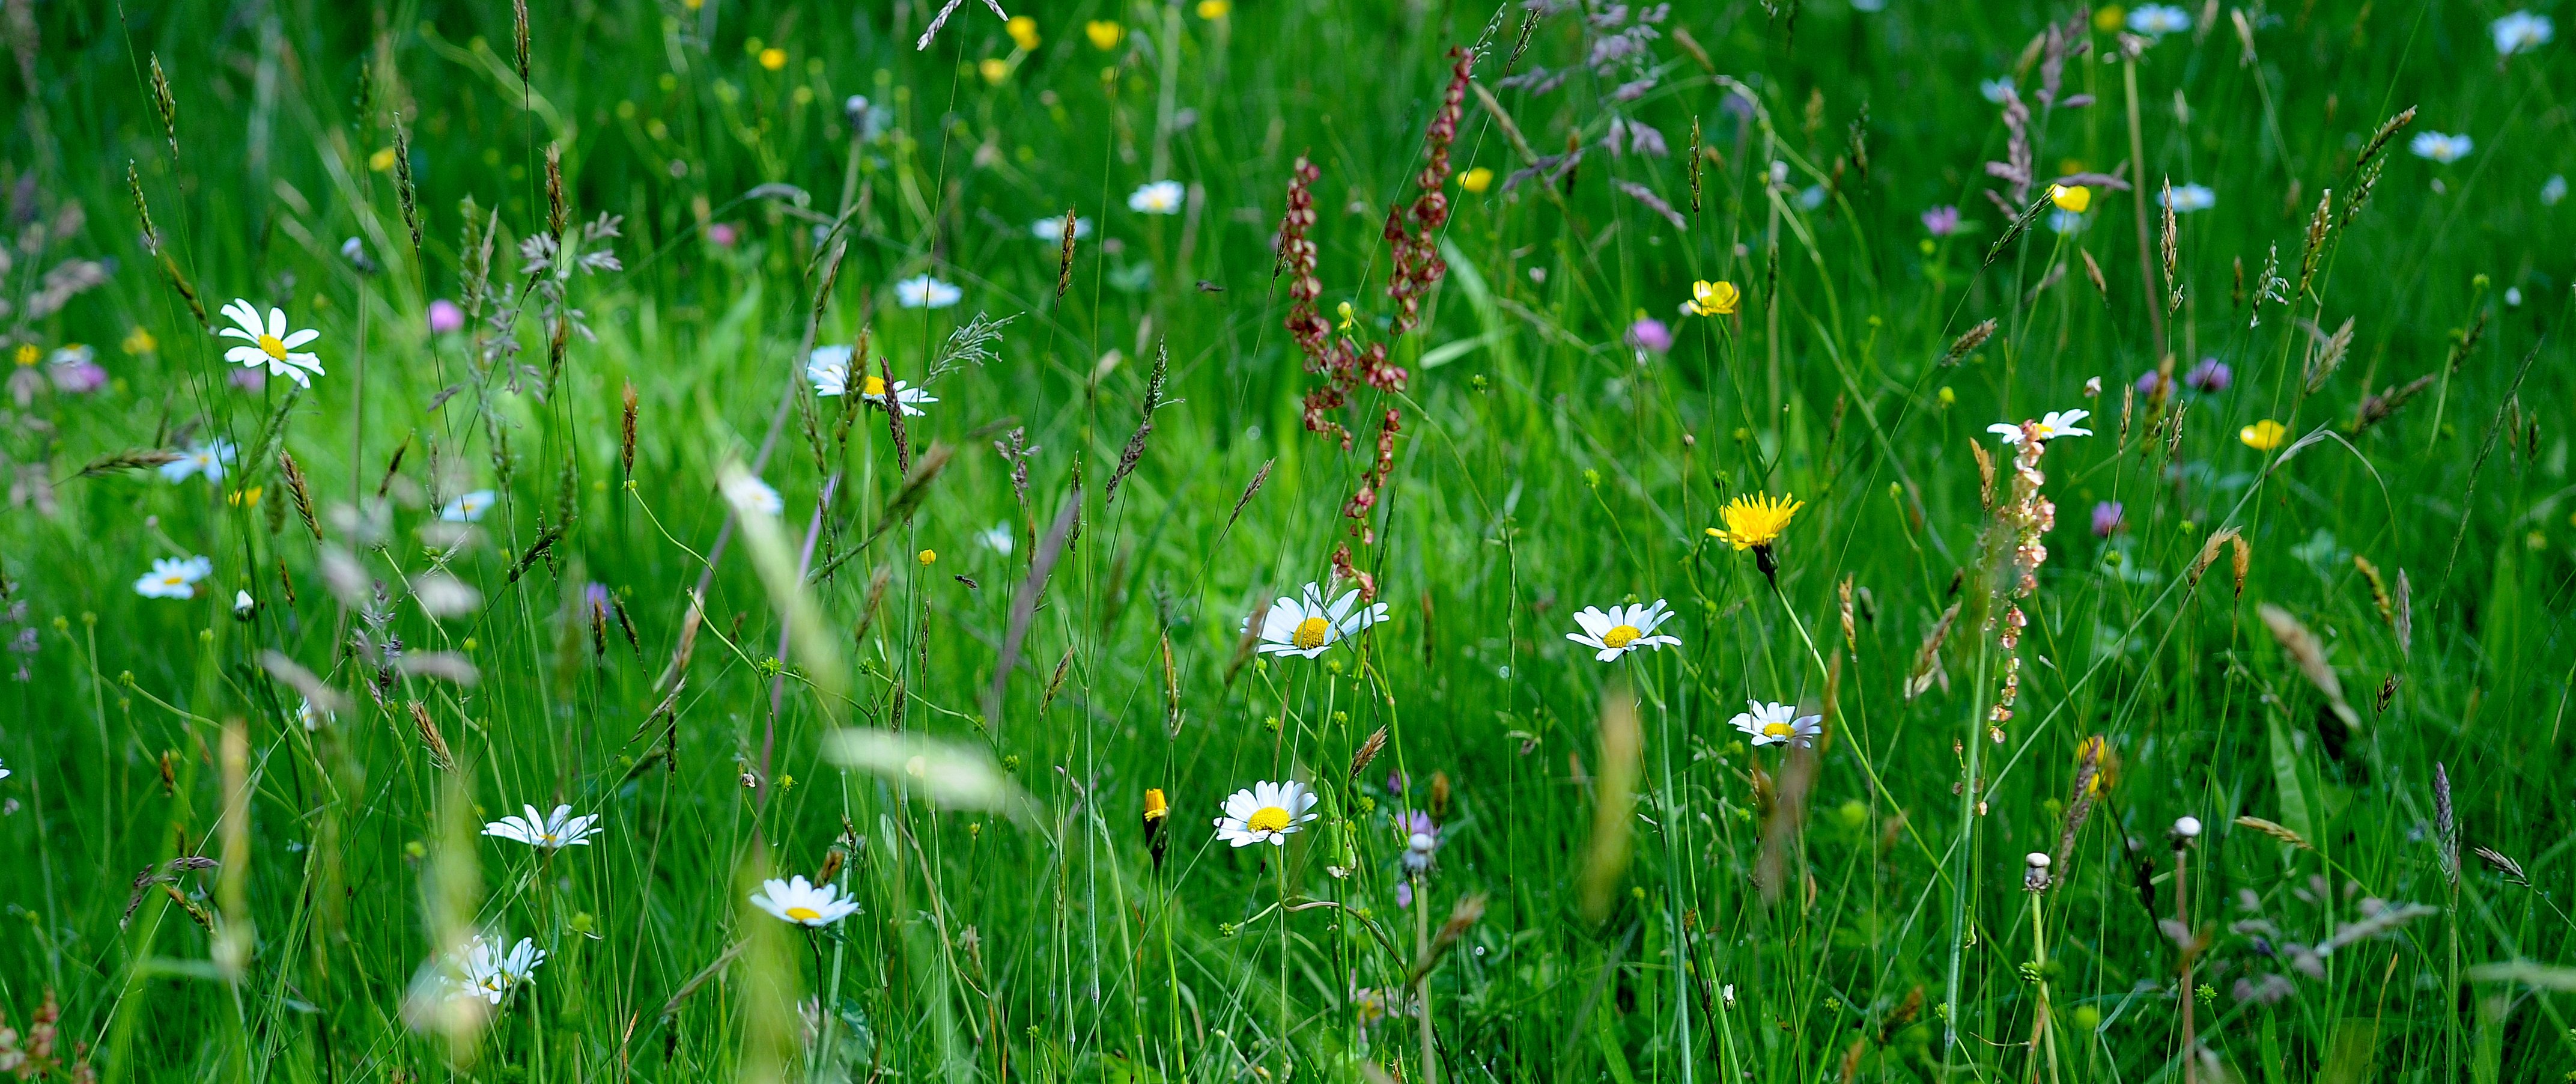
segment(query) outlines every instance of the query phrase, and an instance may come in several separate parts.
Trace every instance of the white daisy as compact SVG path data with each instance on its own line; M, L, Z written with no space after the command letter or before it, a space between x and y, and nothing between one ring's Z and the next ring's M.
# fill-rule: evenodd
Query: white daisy
M1133 211L1146 214L1167 215L1178 214L1182 209L1185 196L1184 187L1177 181L1162 180L1146 183L1128 196L1128 206Z
M551 813L541 816L533 805L523 805L524 817L506 816L500 820L487 823L481 834L515 841L544 850L554 850L573 845L587 845L590 838L598 833L599 815L572 816L570 805L558 805Z
M2425 131L2415 136L2410 142L2410 150L2415 155L2438 163L2449 164L2467 156L2473 149L2474 143L2471 137L2465 134L2452 135L2434 131Z
M1037 240L1053 243L1060 243L1062 238L1063 220L1060 216L1038 219L1030 225L1030 234ZM1075 221L1074 234L1077 240L1090 236L1093 224L1089 218L1077 217Z
M2001 104L2015 89L2013 81L2008 78L1999 77L1980 81L1978 88L1981 96L1990 103Z
M1308 812L1320 799L1303 785L1294 781L1275 783L1264 781L1232 794L1224 803L1225 815L1214 820L1218 837L1238 848L1262 841L1284 847L1286 836L1295 833L1304 824L1318 818L1319 814Z
M2060 209L2051 211L2048 220L2048 225L2052 232L2062 235L2072 234L2080 231L2086 226L2086 216L2081 212Z
M2215 205L2215 192L2206 186L2198 184L2187 184L2171 189L2169 201L2160 193L2160 202L2169 202L2170 209L2179 215L2209 209Z
M1013 551L1015 543L1015 532L1009 523L997 523L992 527L979 533L982 541L990 548L1002 555L1007 556Z
M173 599L187 599L194 596L197 583L212 573L211 560L203 556L191 556L184 558L163 558L154 560L152 571L135 581L134 588L138 594L148 598Z
M2145 4L2135 9L2127 16L2127 26L2132 32L2153 37L2188 31L2192 26L2191 16L2179 7L2157 4Z
M816 349L809 357L806 373L820 397L838 397L847 393L851 385L852 348L847 346L829 346ZM912 387L908 382L899 380L893 384L894 399L901 404L907 416L922 416L925 412L918 405L940 401L924 389ZM863 374L858 382L860 398L881 408L885 403L887 387L883 378L875 374Z
M12 774L11 770L5 767L5 764L0 764L0 780L4 780Z
M858 911L861 906L853 899L844 897L838 885L814 886L802 874L789 879L766 879L761 890L749 897L751 903L783 921L811 928L830 925Z
M2568 182L2564 175L2552 175L2544 183L2540 191L2540 198L2544 205L2553 206L2562 201L2568 194Z
M226 360L255 370L265 367L269 376L286 376L309 388L311 375L324 375L317 354L295 350L319 337L319 331L306 329L289 332L283 309L271 308L264 326L256 308L245 299L237 299L223 308L222 314L239 326L218 329L219 336L239 339L251 344L229 348L225 355Z
M2515 11L2495 20L2490 27L2495 46L2500 55L2507 56L2534 50L2552 40L2555 31L2552 22L2547 16L2533 14L2526 11Z
M489 1005L499 1005L510 991L533 980L533 972L548 954L535 947L531 939L523 938L505 951L499 941L478 934L461 960L459 992L482 998Z
M962 299L962 289L925 273L899 281L896 285L898 304L904 308L921 308L938 309L953 306Z
M2093 435L2093 431L2076 425L2090 415L2087 410L2049 411L2037 422L2038 436L2043 441L2059 437ZM2022 426L2011 423L1994 423L1988 427L1988 432L1996 434L2005 445L2018 445L2022 438Z
M735 476L722 483L723 496L738 511L777 515L783 512L783 499L776 489L759 479L746 474Z
M1605 662L1612 661L1637 648L1681 645L1677 636L1655 634L1658 627L1675 615L1664 610L1665 600L1659 599L1650 605L1614 606L1605 611L1595 607L1587 607L1573 616L1584 632L1567 634L1568 639L1596 650L1596 660Z
M158 471L165 481L177 483L202 474L210 483L220 483L236 454L236 446L227 440L217 439L205 443L193 445L177 459L160 465Z
M1820 731L1820 715L1798 716L1793 705L1748 700L1748 711L1734 716L1730 721L1731 725L1751 737L1753 746L1784 743L1806 748Z
M302 727L309 732L318 732L334 721L334 715L326 708L315 704L308 698L300 701L295 716Z
M496 502L496 492L489 490L475 490L463 494L443 507L440 513L440 520L450 522L478 522Z
M1348 591L1326 608L1319 585L1311 582L1304 587L1301 598L1277 597L1262 622L1258 652L1265 654L1296 654L1311 659L1321 654L1333 644L1387 618L1388 604L1381 602L1353 611L1360 593L1356 590ZM1249 627L1249 618L1238 631Z

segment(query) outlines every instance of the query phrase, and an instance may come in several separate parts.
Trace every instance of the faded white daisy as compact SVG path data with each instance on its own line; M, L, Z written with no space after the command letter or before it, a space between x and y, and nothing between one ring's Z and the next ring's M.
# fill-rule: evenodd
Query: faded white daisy
M500 940L478 934L464 954L460 964L459 992L477 997L491 1005L498 1005L514 989L533 981L534 970L548 955L534 946L532 939L524 938L505 950Z
M788 879L766 879L761 889L750 897L750 903L783 921L810 928L817 928L833 924L858 911L861 906L853 899L844 897L838 885L813 886L802 874Z
M2554 36L2554 25L2549 17L2518 10L2494 20L2490 27L2495 48L2501 56L2509 56L2534 50L2550 42Z
M197 583L212 574L211 560L203 556L190 556L183 558L163 558L154 560L152 571L135 581L134 588L138 594L148 598L171 599L187 599L194 596Z
M1182 210L1185 198L1185 189L1179 182L1171 180L1158 180L1142 185L1128 197L1128 206L1133 211L1146 214L1165 215L1177 214Z
M1757 746L1784 743L1806 748L1820 731L1821 715L1798 715L1793 705L1748 700L1748 710L1733 717L1729 723L1751 738L1750 744Z
M1569 640L1596 650L1597 661L1613 661L1636 649L1680 644L1678 637L1657 634L1656 630L1674 615L1665 611L1665 600L1659 599L1650 605L1615 605L1605 611L1596 607L1587 607L1573 616L1584 631L1566 634Z
M2410 151L2416 156L2441 164L2453 163L2469 155L2474 148L2474 140L2466 134L2448 134L2436 131L2426 131L2414 136L2409 145Z
M2156 38L2169 34L2189 31L2193 26L2191 16L2180 7L2158 4L2145 4L2131 11L2127 18L2127 26L2132 32Z
M541 850L554 850L569 846L586 845L598 832L599 815L574 816L569 805L559 805L542 817L532 804L523 806L524 816L509 816L487 823L481 834L523 843Z
M496 502L497 494L491 490L474 490L463 494L446 504L440 511L440 520L448 522L478 522Z
M1284 847L1286 837L1320 815L1309 812L1319 799L1312 791L1296 781L1278 782L1261 781L1228 797L1223 806L1225 815L1214 820L1218 838L1238 848L1262 842Z
M1264 654L1295 654L1312 659L1340 641L1386 619L1389 607L1386 603L1355 607L1360 593L1356 590L1347 591L1328 607L1323 602L1320 584L1306 584L1299 598L1278 597L1264 617L1257 650ZM1250 626L1248 619L1239 631Z
M1038 240L1053 243L1060 243L1062 237L1063 221L1061 216L1037 219L1028 229L1032 237ZM1089 237L1092 232L1092 219L1078 216L1075 220L1074 235L1077 240Z
M220 483L236 455L236 446L228 440L217 439L191 446L178 459L159 465L158 472L165 481L176 483L201 475L211 483Z
M2171 189L2169 198L2160 193L2159 200L2168 204L2171 210L2178 214L2190 213L2208 209L2215 206L2215 194L2209 187L2198 184L2185 184Z
M272 307L264 323L256 307L245 299L237 299L220 310L238 326L219 328L219 336L242 340L250 345L231 347L225 353L226 360L253 370L265 369L269 376L284 376L308 388L311 376L325 374L316 354L296 350L319 337L320 333L312 329L290 331L283 309Z
M899 305L904 308L940 309L956 305L962 298L962 289L925 273L901 280L895 285Z
M848 393L851 386L853 348L846 346L827 346L815 350L809 357L806 373L820 397L838 397ZM920 416L925 413L918 405L940 401L924 389L912 387L905 381L897 380L892 386L894 400L901 404L906 416ZM873 373L861 375L857 383L861 400L882 407L887 403L887 385L882 377Z
M740 474L725 479L721 484L724 497L738 511L777 515L782 513L784 508L783 499L776 489L755 476Z
M2079 409L2067 411L2050 411L2037 422L2037 437L2043 441L2060 437L2092 435L2092 430L2076 425L2090 415L2088 411ZM2023 436L2022 426L2014 423L1999 422L1990 425L1987 431L1998 436L2004 445L2019 445Z

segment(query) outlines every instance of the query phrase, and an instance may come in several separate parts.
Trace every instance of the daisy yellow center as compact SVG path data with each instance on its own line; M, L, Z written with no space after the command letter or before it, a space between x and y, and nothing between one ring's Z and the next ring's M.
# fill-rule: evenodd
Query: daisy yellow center
M1292 644L1299 650L1312 650L1324 646L1330 631L1330 625L1326 618L1319 616L1311 616L1298 623L1292 635Z
M1794 734L1794 725L1784 722L1771 722L1764 725L1763 732L1766 736L1774 738L1785 738Z
M1604 646L1613 649L1624 648L1643 635L1640 629L1632 625L1623 624L1613 628L1601 636Z
M1261 808L1253 813L1246 821L1247 828L1254 833L1274 833L1284 831L1291 824L1291 815L1283 808L1273 806Z
M185 584L185 575L178 573L170 573L165 575L161 578L165 585L176 586Z
M881 377L872 375L865 377L862 387L863 395L870 397L881 397L885 395L887 390L887 385Z
M256 341L259 348L274 360L285 361L288 355L287 348L282 340L272 335L263 333L259 335Z
M794 906L786 909L784 914L791 919L802 922L815 920L821 917L821 912L812 908L801 906Z

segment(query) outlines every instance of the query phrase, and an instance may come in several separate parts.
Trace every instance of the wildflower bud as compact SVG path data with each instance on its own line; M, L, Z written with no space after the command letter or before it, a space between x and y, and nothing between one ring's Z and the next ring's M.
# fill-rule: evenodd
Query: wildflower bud
M1147 789L1143 797L1142 826L1154 869L1159 871L1163 863L1169 837L1164 831L1168 821L1168 804L1163 789Z
M2201 833L2203 826L2197 818L2186 815L2176 819L2171 830L2170 836L2173 847L2178 851L2189 847Z
M2047 853L2034 851L2027 854L2025 858L2026 868L2024 883L2026 890L2034 893L2044 891L2050 884L2049 868L2051 864L2051 857Z

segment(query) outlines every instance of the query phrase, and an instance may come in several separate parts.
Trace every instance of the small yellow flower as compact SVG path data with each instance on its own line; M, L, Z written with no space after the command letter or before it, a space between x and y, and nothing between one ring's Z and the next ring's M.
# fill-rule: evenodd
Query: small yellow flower
M2127 14L2122 6L2114 4L2105 6L2095 11L2093 18L2095 30L2107 33L2119 30Z
M34 365L41 359L41 351L37 346L31 343L22 343L16 349L13 360L18 367L29 367Z
M2084 186L2053 185L2048 190L2049 199L2059 208L2066 211L2081 214L2089 208L2091 197L2090 189Z
M1200 0L1195 9L1200 18L1211 21L1225 18L1231 13L1232 7L1231 0Z
M702 8L705 0L683 0L683 6L688 10L693 12Z
M1769 546L1779 538L1803 503L1788 495L1775 499L1759 493L1748 496L1738 496L1722 508L1720 513L1725 525L1723 529L1714 527L1706 529L1709 536L1730 544L1737 550Z
M1348 301L1338 303L1337 312L1339 319L1339 330L1348 331L1354 328L1356 324L1356 314L1354 308Z
M264 487L253 486L227 494L227 503L234 507L257 507L264 493Z
M1024 14L1008 20L1005 27L1007 33L1017 48L1026 51L1034 51L1040 43L1036 21L1031 17Z
M1124 32L1123 28L1118 22L1107 20L1093 20L1086 23L1085 32L1088 39L1097 49L1105 51L1114 48L1122 39Z
M1485 167L1474 167L1459 176L1459 184L1466 191L1472 194L1481 194L1487 191L1491 184L1493 176L1492 170Z
M999 58L985 58L978 62L977 69L980 76L988 83L998 84L1008 78L1011 69L1007 61Z
M1168 805L1164 791L1158 788L1147 790L1144 795L1143 820L1150 823L1164 819L1168 814Z
M369 168L374 172L380 173L390 171L396 163L396 154L393 148L385 147L377 150L371 154L368 160Z
M2117 782L2118 764L2117 757L2100 735L2092 735L2080 740L2076 753L2077 769L2080 773L2083 761L2088 755L2095 757L2096 773L2089 782L2086 793L2097 796Z
M1735 285L1727 281L1698 281L1693 283L1693 298L1689 307L1691 312L1704 316L1732 315L1738 311L1741 299L1740 293Z
M758 55L758 62L762 68L774 72L784 68L788 58L785 50L777 47L770 47L761 50Z
M1951 386L1944 385L1939 388L1937 394L1940 405L1945 408L1954 405L1957 400L1957 395Z
M128 355L140 355L154 352L157 348L157 339L139 325L130 330L129 334L122 340L122 348Z
M2240 429L2239 438L2242 443L2258 451L2268 452L2279 448L2286 437L2287 429L2282 423L2269 419L2263 419Z
M921 565L927 566L932 564L938 559L935 550L929 549L922 549L918 555L918 560Z

